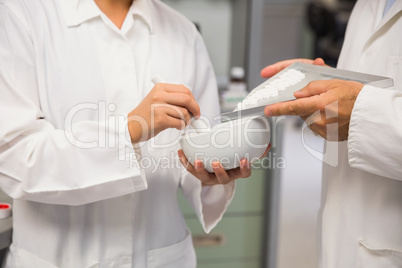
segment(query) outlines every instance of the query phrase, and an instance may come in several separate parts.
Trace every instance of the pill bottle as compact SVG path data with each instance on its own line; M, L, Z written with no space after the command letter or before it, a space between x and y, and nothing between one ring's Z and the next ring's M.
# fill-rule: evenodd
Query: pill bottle
M221 108L222 112L226 112L233 111L237 107L237 103L241 102L248 94L247 90L247 86L245 80L245 72L243 67L236 66L231 68L230 75L230 81L228 84L227 90L223 91L221 98Z

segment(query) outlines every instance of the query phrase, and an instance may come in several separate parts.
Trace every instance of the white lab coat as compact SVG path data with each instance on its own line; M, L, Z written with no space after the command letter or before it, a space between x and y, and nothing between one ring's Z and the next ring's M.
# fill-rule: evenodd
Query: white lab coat
M204 116L210 118L220 113L215 78L203 41L192 23L160 2L152 0L135 0L120 32L97 7L93 0L0 0L0 188L14 198L13 215L13 241L5 267L41 268L130 267L195 267L195 257L192 241L177 202L177 190L181 188L197 214L205 231L210 231L221 218L233 195L234 183L223 186L202 187L200 182L184 170L177 158L179 131L172 129L167 130L135 150L129 142L127 126L117 123L136 107L152 87L151 78L158 73L169 82L186 84L191 88Z
M349 133L349 138L347 142L327 144L328 155L325 159L325 163L339 163L336 167L324 164L324 171L322 217L322 257L321 261L322 267L330 268L337 267L391 268L402 267L402 1L397 1L383 19L382 17L386 0L362 0L357 2L350 19L338 67L342 69L346 69L390 77L394 78L394 87L387 89L365 86L357 98L352 114Z

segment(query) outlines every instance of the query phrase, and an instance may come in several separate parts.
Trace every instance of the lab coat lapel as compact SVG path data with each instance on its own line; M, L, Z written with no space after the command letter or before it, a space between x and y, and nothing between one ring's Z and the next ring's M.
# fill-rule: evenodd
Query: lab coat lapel
M365 42L364 50L368 48L373 42L377 38L381 35L382 30L389 28L397 19L401 15L402 9L402 1L397 0L388 12L386 16L382 17L386 1L387 0L380 0L382 1L375 0L371 0L371 7L373 10L373 14L375 17L375 27L372 34L366 43Z
M380 24L383 18L382 16L387 0L370 0L370 5L372 13L372 16L374 20L374 29L375 31Z
M390 22L392 22L392 20L398 13L402 11L402 1L396 1L389 11L388 12L380 21L375 30L375 32L377 32L383 28L384 26ZM381 7L382 12L377 12L378 14L378 16L382 17L384 7ZM385 7L385 2L384 5Z

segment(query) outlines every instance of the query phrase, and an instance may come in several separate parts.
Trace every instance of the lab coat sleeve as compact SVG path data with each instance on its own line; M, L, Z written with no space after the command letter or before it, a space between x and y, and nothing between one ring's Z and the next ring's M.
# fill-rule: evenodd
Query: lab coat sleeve
M138 164L140 156L140 151L134 149L130 142L125 120L121 120L120 127L109 127L106 122L83 121L75 123L70 127L75 133L62 129L57 129L43 117L39 100L39 91L35 68L35 48L29 33L29 25L21 18L0 3L0 183L1 189L13 198L53 204L78 205L120 196L145 189L147 185L143 174ZM98 141L98 133L103 127L110 138L118 141L115 147L109 148L100 148L96 145L91 148L85 148L78 141Z
M209 233L221 219L228 206L231 202L235 191L235 182L233 181L226 185L202 186L199 180L185 170L183 170L181 180L181 186L184 196L193 208L202 225L205 232ZM195 50L196 56L193 92L195 98L199 104L201 109L201 114L207 118L212 122L214 117L220 115L219 99L215 75L205 46L201 37L197 32L197 38L195 44Z
M402 92L396 90L379 88L365 85L358 96L353 109L350 123L348 145L348 150L349 164L353 167L381 176L398 180L402 180L402 123Z

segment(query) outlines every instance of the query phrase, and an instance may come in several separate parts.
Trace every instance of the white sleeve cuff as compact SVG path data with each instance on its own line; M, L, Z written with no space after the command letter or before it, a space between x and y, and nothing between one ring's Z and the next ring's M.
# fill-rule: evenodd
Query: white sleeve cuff
M202 214L204 217L203 221L204 223L203 227L205 232L208 233L219 223L223 216L227 208L231 202L234 196L235 188L235 180L225 185L206 186L202 187L201 194Z
M384 89L365 85L356 99L352 113L349 127L348 148L348 158L350 166L374 174L385 177L401 180L400 176L402 169L400 158L402 134L402 129L399 118L402 118L402 111L400 108L402 104L402 92L391 89Z
M142 158L142 154L141 147L142 143L131 144L131 139L128 127L128 116L124 114L124 121L119 122L118 139L119 160L125 161L130 169L135 169L140 171L140 175L141 179L136 181L138 187L137 191L143 190L148 188L145 172L141 164Z
M184 196L193 208L197 216L200 221L205 232L208 233L218 224L234 196L235 188L235 181L231 182L226 185L204 186L204 188L199 180L186 171L182 176L181 182L181 186Z

